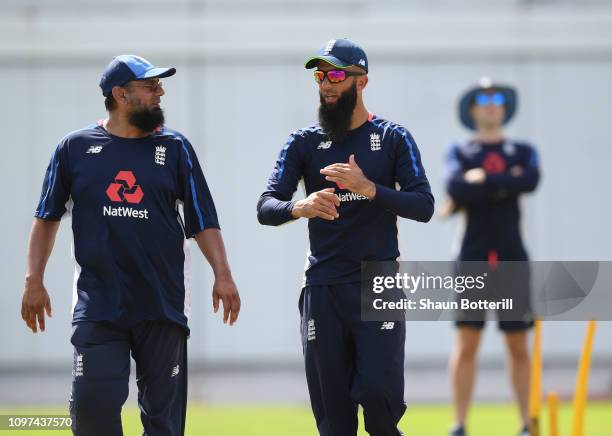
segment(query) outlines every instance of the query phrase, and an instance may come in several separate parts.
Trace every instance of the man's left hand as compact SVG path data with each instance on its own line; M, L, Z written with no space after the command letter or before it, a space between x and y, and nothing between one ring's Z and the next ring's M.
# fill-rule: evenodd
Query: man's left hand
M320 170L320 173L326 176L325 179L329 181L334 182L342 189L347 189L352 192L362 195L372 200L376 194L376 185L366 177L361 169L356 163L354 155L350 155L348 163L338 163L332 164Z
M221 301L223 305L223 322L227 323L229 319L229 324L232 325L236 322L241 308L241 300L236 286L234 282L231 278L215 279L213 290L213 302L214 312L217 313L219 308L219 302Z

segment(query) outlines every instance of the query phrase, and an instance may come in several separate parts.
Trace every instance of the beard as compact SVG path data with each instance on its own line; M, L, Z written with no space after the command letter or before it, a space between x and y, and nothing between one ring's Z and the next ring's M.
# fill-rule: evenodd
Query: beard
M356 84L354 83L351 87L340 95L336 102L330 104L326 103L322 94L320 92L320 104L318 113L320 125L327 136L334 142L341 142L346 136L350 127L352 115L356 105L357 99L357 93Z
M141 107L133 110L129 115L129 123L133 126L144 132L151 132L164 124L165 119L163 110L158 106L152 109Z

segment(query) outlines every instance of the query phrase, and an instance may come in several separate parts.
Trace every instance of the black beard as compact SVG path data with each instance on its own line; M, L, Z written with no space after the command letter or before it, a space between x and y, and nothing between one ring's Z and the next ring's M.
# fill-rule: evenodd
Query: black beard
M143 132L151 132L163 125L165 120L163 110L158 107L153 109L143 108L136 109L129 114L129 123Z
M325 103L324 97L320 93L319 122L326 135L334 142L340 142L345 138L350 127L352 115L356 105L357 99L356 83L349 89L340 95L336 103L329 104Z

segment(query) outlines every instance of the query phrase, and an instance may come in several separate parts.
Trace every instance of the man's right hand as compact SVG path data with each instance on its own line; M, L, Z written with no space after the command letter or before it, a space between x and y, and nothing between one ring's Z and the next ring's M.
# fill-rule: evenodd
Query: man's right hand
M26 280L22 303L21 312L22 318L33 333L37 333L39 325L41 332L45 330L45 311L50 318L52 316L50 299L47 291L41 279L28 279Z
M338 219L339 215L336 208L340 206L340 200L334 193L335 188L328 188L312 193L306 198L295 202L291 213L294 218L313 218L317 217L328 220Z

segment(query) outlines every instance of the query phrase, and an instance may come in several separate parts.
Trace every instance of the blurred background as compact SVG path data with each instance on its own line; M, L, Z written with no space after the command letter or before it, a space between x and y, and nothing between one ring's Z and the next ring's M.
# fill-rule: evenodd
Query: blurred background
M470 138L458 121L456 106L460 94L484 75L519 88L519 112L508 128L508 137L534 142L540 153L543 178L538 191L522 200L525 240L533 260L612 260L610 188L612 177L612 0L392 0L375 2L362 0L105 0L2 0L0 7L0 80L3 103L0 108L4 154L0 162L5 201L0 219L2 236L0 271L0 406L67 403L72 349L69 340L73 265L70 256L70 221L64 220L45 278L55 313L44 334L32 335L19 316L27 238L45 170L56 143L66 133L106 117L98 84L103 67L117 54L139 54L159 66L177 66L177 75L164 80L167 125L184 133L195 146L215 199L234 275L241 292L243 307L238 324L230 329L211 313L211 272L200 253L193 256L192 335L189 342L191 398L211 404L238 403L308 404L300 346L298 300L307 244L306 221L275 228L259 226L254 208L284 141L293 130L315 122L318 99L316 84L302 63L329 39L346 36L362 44L370 59L370 81L364 97L369 111L406 126L416 139L439 206L444 195L443 175L445 151L451 142ZM451 401L446 366L454 331L449 323L421 322L408 324L406 354L406 397L409 404ZM577 363L585 332L585 322L544 324L544 389L555 388L565 399L573 392ZM400 247L404 260L451 260L461 218L434 219L428 225L400 220ZM474 398L484 401L508 401L512 397L505 372L505 348L495 324L487 327L480 357L482 371ZM600 322L595 340L590 390L593 398L610 398L612 390L612 323Z

